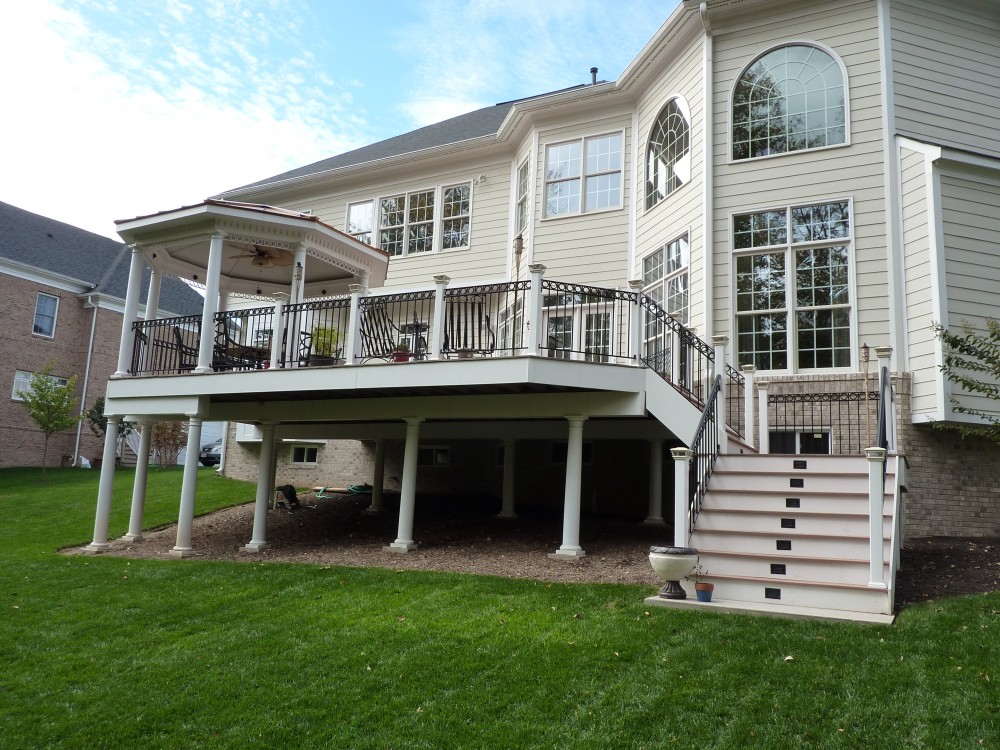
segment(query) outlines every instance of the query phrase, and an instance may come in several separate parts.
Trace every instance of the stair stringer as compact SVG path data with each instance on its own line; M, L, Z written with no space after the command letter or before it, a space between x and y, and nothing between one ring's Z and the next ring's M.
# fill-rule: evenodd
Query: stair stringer
M645 405L648 412L665 426L686 446L691 446L702 415L702 410L679 392L675 387L652 370L645 368Z

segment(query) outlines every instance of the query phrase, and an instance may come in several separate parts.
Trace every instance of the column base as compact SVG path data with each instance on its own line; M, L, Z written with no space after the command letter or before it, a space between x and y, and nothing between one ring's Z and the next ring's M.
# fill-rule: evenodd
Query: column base
M867 584L867 588L876 590L880 590L884 591L887 590L887 585L882 582L870 582Z
M191 371L195 374L200 374L213 373L214 369L211 367L196 367Z
M643 525L650 526L654 526L659 527L666 526L665 520L661 517L658 518L654 517L648 517L643 521Z
M412 541L400 541L398 540L382 548L385 551L396 553L405 553L418 548L418 544Z
M519 518L516 512L512 511L506 512L502 511L497 514L496 518L501 519L515 519Z
M577 547L573 548L561 547L547 556L551 559L567 559L572 560L579 559L587 555L582 548Z
M266 542L256 542L252 541L240 548L242 552L251 553L260 552L269 548L270 544Z
M194 557L197 553L190 547L183 548L174 546L168 553L170 555L174 557L183 558Z
M81 551L86 554L95 554L107 551L112 547L109 543L95 543L93 542L83 547Z
M140 542L144 540L143 534L139 533L135 534L127 533L121 538L124 540L131 543L136 542Z
M383 507L375 507L369 506L362 511L363 514L370 515L380 515L383 511Z

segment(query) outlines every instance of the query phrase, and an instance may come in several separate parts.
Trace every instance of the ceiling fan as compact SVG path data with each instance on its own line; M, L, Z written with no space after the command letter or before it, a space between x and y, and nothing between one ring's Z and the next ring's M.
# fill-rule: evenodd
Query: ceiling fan
M276 266L288 266L293 263L294 257L289 251L282 249L255 245L242 248L240 255L230 256L231 260L249 259L252 265L263 268L270 268Z

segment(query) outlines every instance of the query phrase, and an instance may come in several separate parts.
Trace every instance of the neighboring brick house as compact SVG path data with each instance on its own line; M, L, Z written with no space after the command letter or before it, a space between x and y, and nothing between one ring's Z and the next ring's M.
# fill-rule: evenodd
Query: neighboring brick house
M0 327L0 391L5 395L0 402L0 467L41 465L44 436L21 404L16 392L28 388L31 374L51 364L53 376L66 379L77 377L76 393L79 405L86 410L105 393L107 381L116 368L130 258L128 248L118 241L0 202L0 304L5 312L4 326ZM54 435L49 442L48 465L69 464L78 454L90 458L100 456L101 444L84 422L79 429L74 428ZM200 295L178 280L167 279L162 284L159 307L181 315L201 309ZM144 288L148 288L149 272L143 279Z

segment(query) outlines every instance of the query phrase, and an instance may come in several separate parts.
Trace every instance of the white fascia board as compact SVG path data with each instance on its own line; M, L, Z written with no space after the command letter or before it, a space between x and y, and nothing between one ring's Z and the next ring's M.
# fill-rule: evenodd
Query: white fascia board
M35 283L40 283L64 291L76 294L84 294L96 287L92 283L46 270L10 259L0 259L0 272Z
M164 419L183 420L191 417L204 416L204 400L196 396L184 396L141 398L120 398L112 397L110 385L116 381L109 381L108 396L105 403L105 416L123 416L126 421L141 421L147 417L155 416Z

